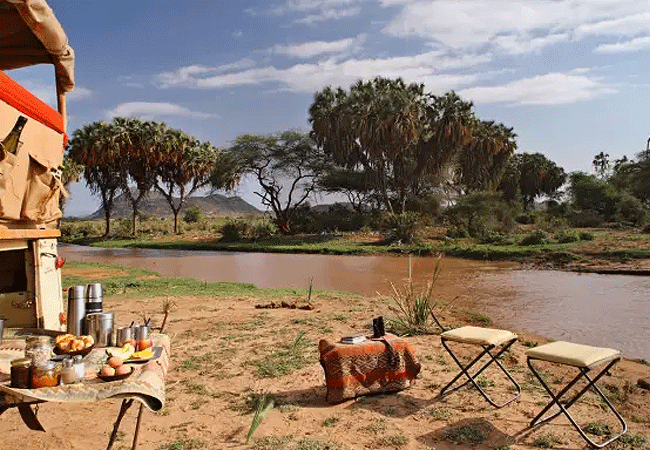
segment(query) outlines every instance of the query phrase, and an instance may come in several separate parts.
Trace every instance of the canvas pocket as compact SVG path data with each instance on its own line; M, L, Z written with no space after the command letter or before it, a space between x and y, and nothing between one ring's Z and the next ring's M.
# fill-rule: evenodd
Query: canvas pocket
M42 164L30 154L27 187L22 207L21 215L21 219L32 221L38 223L46 223L60 218L62 214L59 208L59 198L62 186L61 181L48 167Z
M0 161L0 218L16 220L19 219L20 210L22 198L16 195L15 185L15 181L12 175L17 162L16 156L11 153L0 150L2 158Z

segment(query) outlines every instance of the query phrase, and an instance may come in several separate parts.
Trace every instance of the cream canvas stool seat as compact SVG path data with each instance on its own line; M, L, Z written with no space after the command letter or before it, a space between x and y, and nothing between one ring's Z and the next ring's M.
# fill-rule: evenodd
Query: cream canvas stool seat
M526 352L528 366L551 397L551 400L531 422L531 427L551 420L563 412L582 437L591 445L598 448L602 448L617 439L627 431L627 426L624 420L595 383L604 375L621 359L620 352L613 349L596 347L559 341L532 348ZM618 434L601 443L596 443L590 439L569 413L568 408L590 389L597 393L616 417L622 426L622 431ZM542 361L577 368L580 373L555 395L532 364L534 360ZM587 385L568 400L564 401L562 399L578 381L584 377L587 381ZM589 374L591 370L605 366L593 379ZM560 409L546 417L542 416L554 405Z
M462 371L441 390L440 397L453 392L471 383L490 404L498 408L503 407L521 396L521 388L500 362L498 358L513 345L517 339L517 335L507 330L485 328L470 326L466 326L450 330L441 333L441 343ZM476 381L477 377L493 363L497 365L515 387L517 393L506 401L502 403L496 403L482 388ZM449 346L450 342L481 347L482 351L471 362L464 366ZM469 371L487 354L489 360L472 375ZM451 387L464 375L469 379L458 386ZM491 353L494 349L499 349L496 354Z

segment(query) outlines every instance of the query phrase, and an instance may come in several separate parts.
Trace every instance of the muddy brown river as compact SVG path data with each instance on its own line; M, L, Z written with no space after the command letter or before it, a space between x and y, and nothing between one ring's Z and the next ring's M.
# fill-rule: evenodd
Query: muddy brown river
M487 314L502 327L532 332L549 338L620 349L626 357L650 359L650 277L615 275L581 274L556 271L520 270L514 263L486 262L444 258L441 273L434 292L443 302L457 299L456 303ZM391 281L396 287L403 287L408 277L409 258L394 256L353 256L251 253L136 249L107 249L62 245L59 253L70 261L98 262L150 269L171 277L190 277L205 281L231 281L252 283L260 287L307 289L312 279L314 289L340 290L364 295L389 294ZM416 288L424 286L434 270L436 257L413 257L412 272Z

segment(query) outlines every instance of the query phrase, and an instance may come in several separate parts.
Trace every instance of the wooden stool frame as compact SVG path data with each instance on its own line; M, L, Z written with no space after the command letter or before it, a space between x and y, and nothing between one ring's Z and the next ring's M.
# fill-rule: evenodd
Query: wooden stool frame
M530 423L531 427L550 421L562 413L564 414L579 433L589 444L597 448L602 448L620 437L627 432L627 425L622 417L598 387L595 383L613 367L620 359L620 357L614 359L592 379L588 374L592 369L588 367L577 367L581 372L561 390L555 395L532 364L531 360L544 360L528 356L527 360L528 366L550 396L551 400L534 419ZM591 388L598 394L618 420L623 427L623 431L601 443L597 443L590 439L569 413L568 408L587 392ZM570 399L562 404L561 400L576 383L584 377L588 382L585 387ZM553 405L557 405L559 410L551 414L546 417L542 417ZM546 362L554 363L551 360Z

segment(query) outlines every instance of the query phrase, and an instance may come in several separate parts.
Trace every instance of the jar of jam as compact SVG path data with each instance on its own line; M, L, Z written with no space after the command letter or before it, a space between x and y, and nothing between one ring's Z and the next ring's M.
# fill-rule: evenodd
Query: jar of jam
M15 388L24 389L29 389L31 386L31 359L26 357L22 358L15 359L11 361L11 387Z
M50 359L53 349L52 339L48 336L30 336L26 338L25 356L31 359L33 367L46 362Z
M31 385L32 389L44 387L50 387L59 386L61 379L61 374L57 364L53 361L46 361L45 363L39 364L32 367Z

